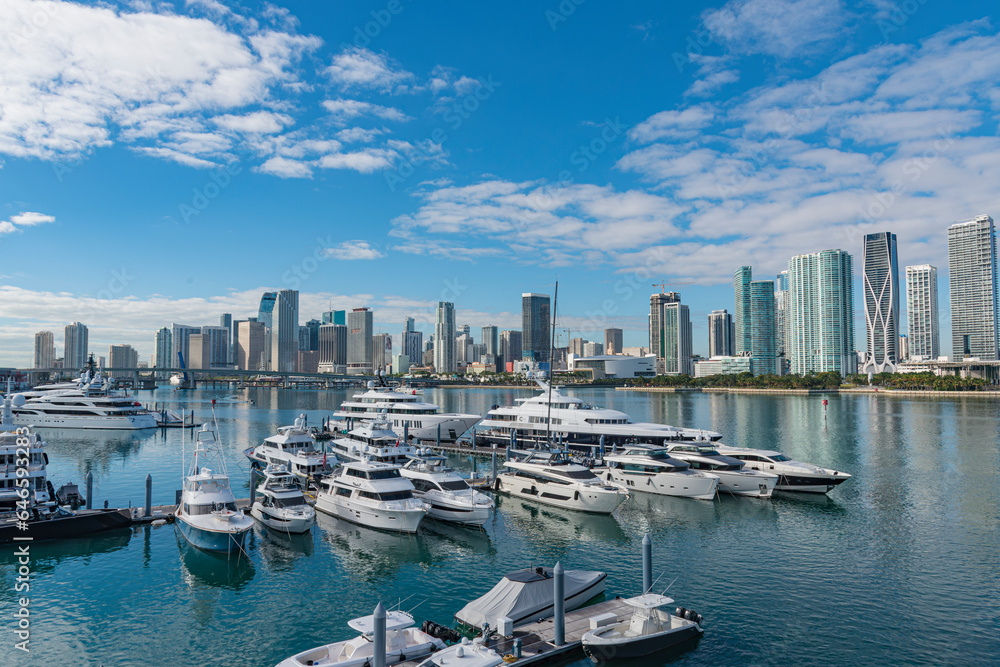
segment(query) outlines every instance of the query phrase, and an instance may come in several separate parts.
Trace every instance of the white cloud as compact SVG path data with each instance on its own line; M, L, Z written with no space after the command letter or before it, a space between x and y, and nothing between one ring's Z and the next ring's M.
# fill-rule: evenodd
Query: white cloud
M11 216L9 220L4 220L0 221L0 235L12 233L19 230L24 227L28 227L55 222L56 217L36 212L23 212Z
M228 114L216 117L212 119L215 124L232 131L249 134L274 134L280 132L287 126L294 122L290 116L266 111L257 111L242 115L236 115Z
M381 258L385 256L382 252L368 242L359 240L354 240L350 241L345 241L333 247L323 249L324 255L333 259L344 260L372 260Z
M277 156L270 158L261 165L254 169L259 173L265 173L285 178L307 178L312 176L312 170L309 164L295 160Z
M337 132L337 139L344 143L368 143L372 141L386 131L381 129L371 129L356 127L351 127Z
M709 125L715 119L712 109L707 106L693 106L680 110L674 110L662 111L632 128L627 132L630 139L646 143L664 138L673 138L692 137L701 129Z
M391 167L393 153L383 150L367 149L360 151L345 153L338 153L325 155L319 159L318 166L322 168L335 169L345 169L357 171L361 173L370 173Z
M367 88L382 91L390 91L396 86L413 78L413 74L400 68L386 56L363 48L351 47L335 55L330 66L326 69L326 73L332 82L346 89L357 88Z
M801 57L829 45L843 33L848 14L839 0L732 0L718 10L707 10L703 15L703 20L713 39L732 53L745 54L758 53L786 58Z
M361 101L348 99L324 100L322 105L331 115L336 123L343 124L352 119L363 116L372 116L391 121L407 121L411 118L398 109Z

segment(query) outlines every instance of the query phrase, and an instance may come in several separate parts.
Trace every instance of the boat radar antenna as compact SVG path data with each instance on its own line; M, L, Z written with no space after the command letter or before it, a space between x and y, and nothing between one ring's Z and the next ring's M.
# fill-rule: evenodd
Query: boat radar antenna
M551 451L551 417L552 403L553 367L555 355L556 312L558 295L558 281L556 281L554 292L552 312L552 332L550 340L550 348L549 373L546 428L546 445Z

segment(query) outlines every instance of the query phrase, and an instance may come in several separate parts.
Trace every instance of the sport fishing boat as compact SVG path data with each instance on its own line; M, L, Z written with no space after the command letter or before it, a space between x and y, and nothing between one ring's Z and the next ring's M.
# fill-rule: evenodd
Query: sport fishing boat
M445 442L453 442L481 420L480 415L452 413L442 413L438 405L423 401L416 391L405 387L375 386L374 381L369 381L365 392L356 394L350 399L343 402L333 416L340 419L367 420L374 419L384 412L391 428L398 436L403 437L405 429L407 435L418 440L436 440L440 428L440 439Z
M375 621L373 614L348 621L349 627L360 633L357 637L314 648L297 654L282 661L277 667L335 666L340 667L371 667L374 663L374 643ZM416 628L413 616L404 611L392 610L386 612L385 647L386 651L385 665L393 665L403 661L419 659L446 648L444 642Z
M631 614L586 632L582 638L583 650L593 662L599 662L642 657L666 649L703 634L701 614L678 607L673 615L668 607L674 603L674 599L654 593L648 593L622 601L633 609Z
M347 521L372 528L397 532L414 533L427 513L428 505L413 496L414 486L409 480L401 476L399 466L384 463L351 461L343 463L334 475L323 478L316 500L316 509Z
M196 437L195 448L189 473L184 479L180 504L175 513L176 523L185 539L194 546L207 551L229 553L242 552L244 542L254 523L253 519L237 508L221 449L216 423L204 424ZM200 467L202 463L214 464L217 468Z
M414 496L428 504L428 517L435 519L468 525L482 526L492 513L494 502L490 497L471 488L466 480L448 466L448 460L446 456L434 454L428 449L423 449L411 457L400 471L401 475L410 480L414 487Z
M251 515L263 525L279 532L301 534L309 531L314 522L316 511L306 503L298 478L281 465L270 465L264 471L264 480L256 490L254 502L251 509Z
M494 490L519 498L568 509L599 514L610 514L629 498L629 492L623 488L601 481L588 467L569 461L564 452L533 450L524 459L507 461L504 466L509 469L497 474L494 484Z
M418 451L416 447L404 443L391 427L386 412L375 413L373 418L350 431L346 435L331 442L331 449L341 461L367 461L399 465L403 465Z
M594 470L598 475L606 480L629 490L663 495L711 500L716 496L720 480L718 475L698 470L692 470L689 463L670 457L666 449L636 445L627 447L620 453L606 454L603 459L608 468Z
M714 445L686 443L674 443L666 447L670 456L688 463L693 469L710 473L719 477L719 491L737 495L770 498L778 480L778 475L745 468L744 462L738 459L721 455Z
M706 430L681 428L662 424L633 422L628 414L615 410L591 406L579 398L565 393L559 387L551 386L543 380L535 379L541 393L529 398L517 398L514 406L494 406L477 428L476 436L489 443L504 446L511 442L512 432L517 441L526 445L562 440L569 448L593 452L603 443L606 449L631 443L640 443L662 446L669 442L712 441L721 439L721 433Z
M716 449L723 455L741 460L745 463L746 468L779 475L775 490L793 492L828 493L836 486L851 478L851 474L817 466L792 459L776 451L717 445Z
M272 465L281 465L291 474L307 479L317 479L332 472L338 462L336 456L318 448L312 431L308 427L306 417L303 413L294 421L293 425L280 427L277 434L266 438L262 444L247 449L243 452L250 460L253 466L259 469Z

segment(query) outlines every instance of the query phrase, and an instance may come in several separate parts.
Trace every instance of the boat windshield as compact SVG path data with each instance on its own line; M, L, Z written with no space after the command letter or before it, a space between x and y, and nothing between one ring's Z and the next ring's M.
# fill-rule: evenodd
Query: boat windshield
M791 460L790 458L784 455L780 454L769 455L770 459L775 462L786 462Z
M657 449L653 450L649 450L645 452L638 451L634 453L648 458L655 459L665 459L669 458L669 456L666 449Z
M282 498L274 498L273 503L273 507L279 508L294 507L306 504L302 495L297 496L293 496Z
M448 481L440 482L439 485L443 490L449 490L454 491L465 490L470 488L465 480L457 480L453 481Z
M367 471L367 478L372 480L391 479L400 477L399 469L391 468L393 469L373 470Z
M573 470L546 469L546 472L549 473L572 479L586 480L591 479L596 479L596 477L589 469Z

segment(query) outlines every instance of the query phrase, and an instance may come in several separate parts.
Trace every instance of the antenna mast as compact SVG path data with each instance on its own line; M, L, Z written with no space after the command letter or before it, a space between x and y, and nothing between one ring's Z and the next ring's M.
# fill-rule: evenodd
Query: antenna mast
M550 364L547 418L546 425L546 440L548 448L551 449L551 430L552 390L553 382L554 378L553 374L555 343L556 319L556 312L558 293L558 281L556 281L553 302L550 347Z

